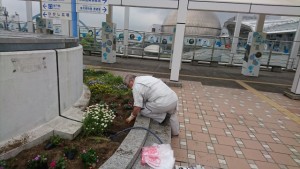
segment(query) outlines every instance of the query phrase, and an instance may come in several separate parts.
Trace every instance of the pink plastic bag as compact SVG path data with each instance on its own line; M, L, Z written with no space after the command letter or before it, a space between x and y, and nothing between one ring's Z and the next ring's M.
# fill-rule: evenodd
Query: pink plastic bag
M147 164L151 167L155 169L172 169L175 163L174 153L169 144L163 144L159 145L155 144L153 146L145 147L142 148L142 157L141 164L143 165Z

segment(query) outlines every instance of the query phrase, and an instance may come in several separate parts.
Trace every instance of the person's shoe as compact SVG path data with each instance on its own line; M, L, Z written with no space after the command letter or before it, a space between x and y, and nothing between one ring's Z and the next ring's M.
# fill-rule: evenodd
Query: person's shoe
M160 123L159 124L163 126L166 126L167 125L169 120L171 116L171 115L167 113L165 119Z

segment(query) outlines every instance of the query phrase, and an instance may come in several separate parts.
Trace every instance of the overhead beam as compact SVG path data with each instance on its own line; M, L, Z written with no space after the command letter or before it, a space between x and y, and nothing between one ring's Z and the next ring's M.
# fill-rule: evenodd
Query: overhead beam
M154 8L171 9L178 9L178 0L109 0L109 3L113 5L124 6L135 7L150 8Z
M250 13L268 14L269 15L284 15L295 16L299 16L300 14L300 6L283 6L265 5L258 5L253 4L251 7Z
M243 13L264 14L274 15L293 16L299 16L300 14L300 1L291 1L294 3L283 4L279 3L279 1L274 2L270 0L265 0L260 3L259 1L255 0L250 1L234 0L236 1L228 0L190 0L189 2L188 9L193 10L202 10L211 11L226 12Z
M242 3L230 3L224 2L226 3L220 2L215 2L197 1L190 1L188 7L188 9L194 10L198 10L215 11L229 12L242 13L246 13L250 11L251 6L250 4Z

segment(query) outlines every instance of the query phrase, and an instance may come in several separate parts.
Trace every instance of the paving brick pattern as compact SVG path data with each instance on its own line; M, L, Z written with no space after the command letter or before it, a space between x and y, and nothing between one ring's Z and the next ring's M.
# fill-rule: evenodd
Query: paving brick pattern
M180 123L180 136L172 138L172 146L175 152L176 164L181 165L188 165L199 164L204 165L206 169L228 168L231 169L293 169L300 168L300 125L290 119L266 102L247 90L208 86L203 86L200 82L182 81L184 87L180 88L173 87L179 98L178 115ZM291 100L281 94L261 92L266 96L296 115L300 116L300 101Z

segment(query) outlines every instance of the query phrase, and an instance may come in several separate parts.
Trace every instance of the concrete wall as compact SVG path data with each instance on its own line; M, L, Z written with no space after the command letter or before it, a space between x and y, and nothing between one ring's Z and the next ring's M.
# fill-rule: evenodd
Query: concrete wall
M74 48L68 49L57 50L58 54L59 75L60 97L60 102L61 112L63 112L70 108L80 97L82 93L83 89L83 63L82 46Z
M57 63L56 58L56 52L53 50L45 50L43 51L33 51L11 52L0 52L0 143L12 138L41 125L59 116L58 101ZM81 47L72 48L58 51L59 73L60 86L61 102L62 112L68 108L78 100L82 93L83 82L82 77L82 48Z

